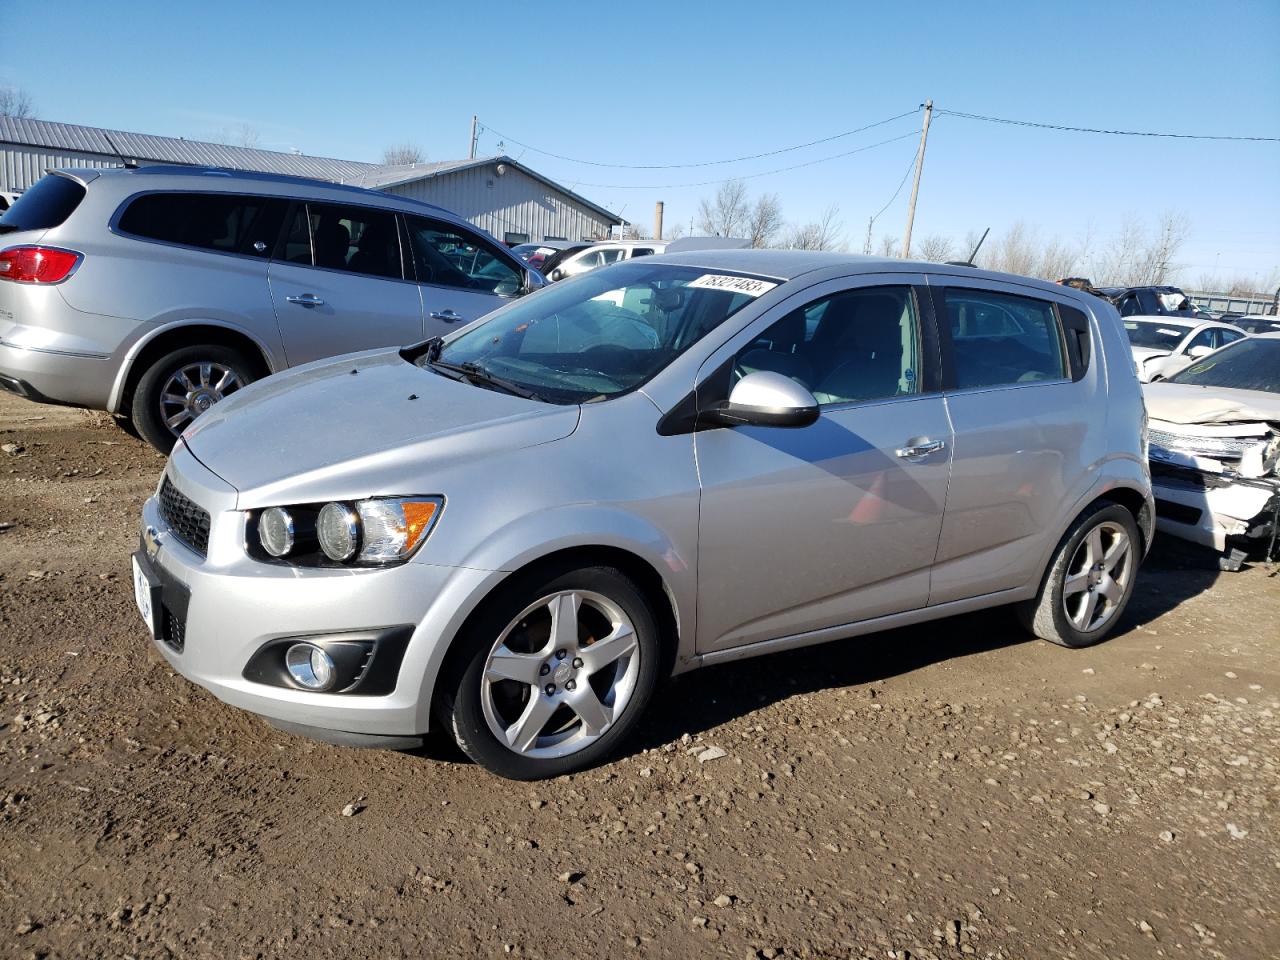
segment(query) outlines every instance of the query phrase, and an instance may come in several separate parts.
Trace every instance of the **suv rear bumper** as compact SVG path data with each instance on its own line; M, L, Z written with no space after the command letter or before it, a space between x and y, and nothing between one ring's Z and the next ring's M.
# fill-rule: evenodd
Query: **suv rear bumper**
M0 341L0 389L37 402L106 409L111 395L118 366L109 356L80 355L57 351L14 346Z

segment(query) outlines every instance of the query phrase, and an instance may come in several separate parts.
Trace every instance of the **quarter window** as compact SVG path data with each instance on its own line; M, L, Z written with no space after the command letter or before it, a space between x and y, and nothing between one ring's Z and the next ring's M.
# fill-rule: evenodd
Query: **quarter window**
M947 287L944 298L950 331L955 387L962 389L1062 379L1067 375L1060 325L1051 302L997 292Z
M206 194L154 193L138 197L131 202L120 217L119 230L135 236L201 249L263 257L269 256L278 234L286 205L285 201L271 198L219 193Z
M407 217L407 223L416 275L419 282L469 289L513 297L521 288L524 279L518 269L477 238L446 223L419 217Z
M920 393L920 331L915 299L909 286L887 286L844 291L795 309L767 329L735 359L735 378L762 370L784 374L808 388L822 405L874 400Z

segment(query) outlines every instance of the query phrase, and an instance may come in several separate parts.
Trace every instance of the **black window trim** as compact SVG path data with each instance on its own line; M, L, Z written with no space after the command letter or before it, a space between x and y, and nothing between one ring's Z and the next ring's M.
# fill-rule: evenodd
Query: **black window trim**
M1087 353L1078 376L1066 335L1066 327L1060 308L1060 302L1047 292L1033 289L1006 289L1006 285L998 281L984 282L979 278L974 278L967 283L958 281L969 279L943 274L928 274L927 278L941 347L943 393L950 395L1016 389L1022 389L1077 382L1087 374L1089 357ZM954 347L949 323L941 322L946 315L945 293L947 289L977 293L988 293L1039 301L1051 307L1057 330L1061 354L1067 374L1052 379L965 387L957 387ZM1086 329L1090 328L1088 311L1076 304L1065 304L1085 314ZM1091 330L1086 334L1091 341Z
M283 235L293 208L289 198L251 191L189 189L154 189L139 191L128 196L118 205L108 223L108 231L116 236L133 241L158 245L191 252L238 258L265 265L275 259L275 253ZM241 197L285 204L285 215L269 254L255 255L158 239L144 236L123 230L118 224L134 201L143 197L156 194L173 195L204 195Z
M515 301L528 292L530 280L529 266L520 264L518 258L507 250L505 254L500 251L501 244L491 243L477 230L423 213L400 212L403 233L402 246L415 283L423 287L453 292L461 292L483 296L490 296L505 302ZM476 245L486 250L513 269L520 281L520 287L516 294L504 295L479 289L466 288L419 279L417 275L417 265L408 220L410 216L440 224L472 240Z

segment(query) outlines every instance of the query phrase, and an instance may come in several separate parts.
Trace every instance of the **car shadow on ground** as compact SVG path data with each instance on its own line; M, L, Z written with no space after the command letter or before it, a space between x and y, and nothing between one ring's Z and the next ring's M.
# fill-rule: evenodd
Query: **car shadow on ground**
M700 669L671 679L659 687L637 731L622 752L629 756L679 740L685 734L696 735L789 697L821 690L862 686L938 663L1019 644L1040 642L1024 631L1010 608L1002 607ZM1220 575L1214 555L1166 537L1157 541L1144 564L1135 593L1121 621L1116 637L1154 620L1211 587ZM466 761L451 739L437 730L416 753L425 758L449 762Z

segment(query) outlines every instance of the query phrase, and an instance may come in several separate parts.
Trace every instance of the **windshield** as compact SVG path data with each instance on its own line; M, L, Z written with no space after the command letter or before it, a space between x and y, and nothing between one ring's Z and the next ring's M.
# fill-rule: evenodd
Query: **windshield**
M1280 339L1241 339L1168 379L1172 382L1206 386L1280 393Z
M545 289L480 322L442 347L437 360L455 367L475 363L485 373L554 403L576 403L601 400L639 387L688 348L758 296L778 285L776 281L718 273L705 269L641 261L598 270ZM430 352L417 362L428 366Z
M1171 350L1175 348L1188 331L1184 329L1155 322L1149 322L1126 320L1123 325L1131 345L1142 347L1161 348Z

